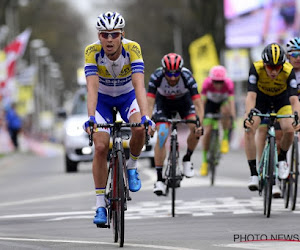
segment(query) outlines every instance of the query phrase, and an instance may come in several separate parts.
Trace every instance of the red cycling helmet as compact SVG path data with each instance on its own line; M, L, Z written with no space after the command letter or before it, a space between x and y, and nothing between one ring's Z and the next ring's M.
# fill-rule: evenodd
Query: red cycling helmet
M165 72L166 71L181 71L182 67L183 67L183 63L184 63L182 58L179 54L173 53L169 53L163 57L161 63L162 61L162 66Z
M209 75L213 81L224 81L226 78L226 70L224 66L219 65L217 66L212 67L209 73Z

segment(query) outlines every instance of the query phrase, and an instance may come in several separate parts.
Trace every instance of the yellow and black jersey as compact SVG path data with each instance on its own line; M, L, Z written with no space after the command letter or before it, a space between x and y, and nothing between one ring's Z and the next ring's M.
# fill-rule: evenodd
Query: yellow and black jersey
M249 72L248 85L248 91L260 92L268 96L277 96L287 92L288 96L298 95L297 92L297 83L292 65L288 62L285 62L282 69L276 79L272 79L268 76L266 71L264 67L264 63L261 59L260 61L254 62L251 67Z

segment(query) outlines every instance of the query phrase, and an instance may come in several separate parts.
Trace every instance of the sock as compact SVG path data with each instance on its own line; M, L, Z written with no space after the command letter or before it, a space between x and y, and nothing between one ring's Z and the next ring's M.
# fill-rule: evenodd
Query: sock
M280 148L280 152L278 156L278 161L286 161L286 159L287 151L285 151Z
M254 160L248 160L248 163L250 168L251 176L258 176L257 170L256 167L256 159Z
M136 169L137 167L137 161L139 157L139 155L135 156L137 155L133 155L130 151L130 155L127 165L127 169Z
M187 152L183 158L183 162L190 161L191 155L193 154L193 150L187 149Z
M204 150L202 152L202 162L207 162L207 152L208 151Z
M161 166L155 166L157 174L157 181L163 181L162 175L162 171L163 167Z
M105 198L104 200L105 192L105 188L95 188L96 194L96 208L102 207L106 207Z
M223 140L228 140L229 131L230 130L227 129L223 130Z

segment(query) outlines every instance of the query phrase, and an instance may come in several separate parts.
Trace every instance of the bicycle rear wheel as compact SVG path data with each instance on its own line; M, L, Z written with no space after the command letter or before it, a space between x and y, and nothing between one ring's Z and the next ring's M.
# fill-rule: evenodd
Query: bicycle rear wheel
M266 174L264 188L264 213L269 219L271 212L272 194L272 190L274 178L273 174L275 161L275 139L274 137L270 137L270 139L269 143L270 143L269 147L268 164L266 171Z
M211 186L213 186L215 181L215 179L216 167L218 159L218 139L219 141L218 134L218 130L212 130L211 134L209 152L209 168L210 174Z
M176 162L177 164L176 155L176 141L174 140L172 140L171 144L170 161L171 165L170 166L171 181L172 195L172 217L175 217L175 209L176 191Z
M291 210L295 210L297 198L298 179L299 171L298 166L299 168L299 160L298 141L298 137L296 136L295 135L292 149L291 162L291 168L289 178L290 198L291 206Z

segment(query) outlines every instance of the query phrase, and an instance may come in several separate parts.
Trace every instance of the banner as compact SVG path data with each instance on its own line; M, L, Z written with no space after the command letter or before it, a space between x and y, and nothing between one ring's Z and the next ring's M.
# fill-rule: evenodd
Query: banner
M198 84L198 88L200 92L202 85L202 84L204 80L208 75L211 68L212 67L219 64L219 62L218 57L213 38L210 34L208 34L204 36L195 40L191 43L189 47L190 61L194 78Z
M24 53L31 34L31 29L26 29L26 30L16 37L12 42L7 45L4 49L6 56L5 62L6 72L6 78L0 82L0 95L5 95L9 94L5 89L10 82L14 82L12 80L15 76L15 69L16 63L18 58L22 57Z

